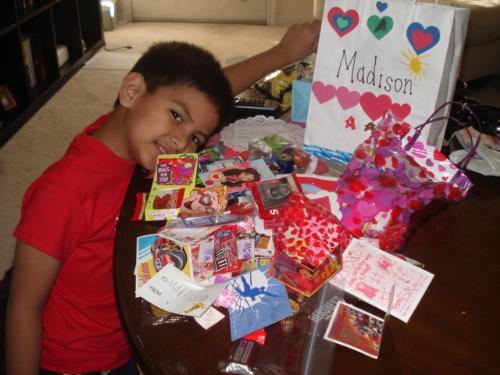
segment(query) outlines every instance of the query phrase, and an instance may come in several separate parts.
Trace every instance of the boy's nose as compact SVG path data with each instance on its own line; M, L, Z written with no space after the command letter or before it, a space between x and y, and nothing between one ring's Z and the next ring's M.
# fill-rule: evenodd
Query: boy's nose
M187 135L183 133L177 133L172 136L171 141L174 147L176 153L180 153L188 151L186 149L188 145L189 139L189 135Z

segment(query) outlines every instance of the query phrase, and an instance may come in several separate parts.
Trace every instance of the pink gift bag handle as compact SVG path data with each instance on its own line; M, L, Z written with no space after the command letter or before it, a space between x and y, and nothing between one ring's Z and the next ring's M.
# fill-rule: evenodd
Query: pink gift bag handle
M467 104L455 101L450 101L443 104L436 109L428 118L425 122L415 127L415 134L405 147L405 151L409 151L413 146L421 134L421 132L425 126L431 123L442 120L451 120L455 122L460 126L464 128L468 125L468 123L461 121L454 117L450 116L446 116L434 117L444 108L448 105L457 104L462 106L462 110L466 110L472 117L478 126L479 133L478 138L469 152L465 156L457 165L461 168L464 169L470 160L472 159L479 144L481 135L481 123L479 118L476 113L469 108ZM469 132L470 139L472 145L473 140Z

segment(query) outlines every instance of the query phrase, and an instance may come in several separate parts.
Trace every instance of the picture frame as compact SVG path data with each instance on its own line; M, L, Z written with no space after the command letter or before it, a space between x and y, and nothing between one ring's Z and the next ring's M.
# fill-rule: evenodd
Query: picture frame
M2 111L7 112L12 110L16 108L17 107L17 103L8 86L6 85L0 85L0 102L2 109Z

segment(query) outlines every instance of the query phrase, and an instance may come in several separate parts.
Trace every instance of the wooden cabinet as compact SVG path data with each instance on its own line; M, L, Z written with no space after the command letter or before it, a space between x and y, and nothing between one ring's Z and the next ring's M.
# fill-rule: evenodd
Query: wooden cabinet
M104 45L100 5L100 0L1 0L0 5L0 104L0 147L4 145L57 90L82 67L84 63ZM59 55L67 55L67 61L61 66L60 62L66 59L58 59L58 47L60 51L68 51Z

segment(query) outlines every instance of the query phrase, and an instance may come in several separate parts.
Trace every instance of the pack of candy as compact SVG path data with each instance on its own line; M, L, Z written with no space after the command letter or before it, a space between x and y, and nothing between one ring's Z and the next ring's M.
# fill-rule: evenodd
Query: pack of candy
M294 171L305 171L312 160L309 155L295 146L286 139L279 135L274 134L255 139L249 142L248 153L248 160L253 160L263 158L268 164L273 172L281 174L290 173Z
M181 203L185 194L189 193L195 186L198 157L197 153L191 153L187 154L160 155L158 156L151 189L146 203L145 212L145 220L163 220L177 216Z

